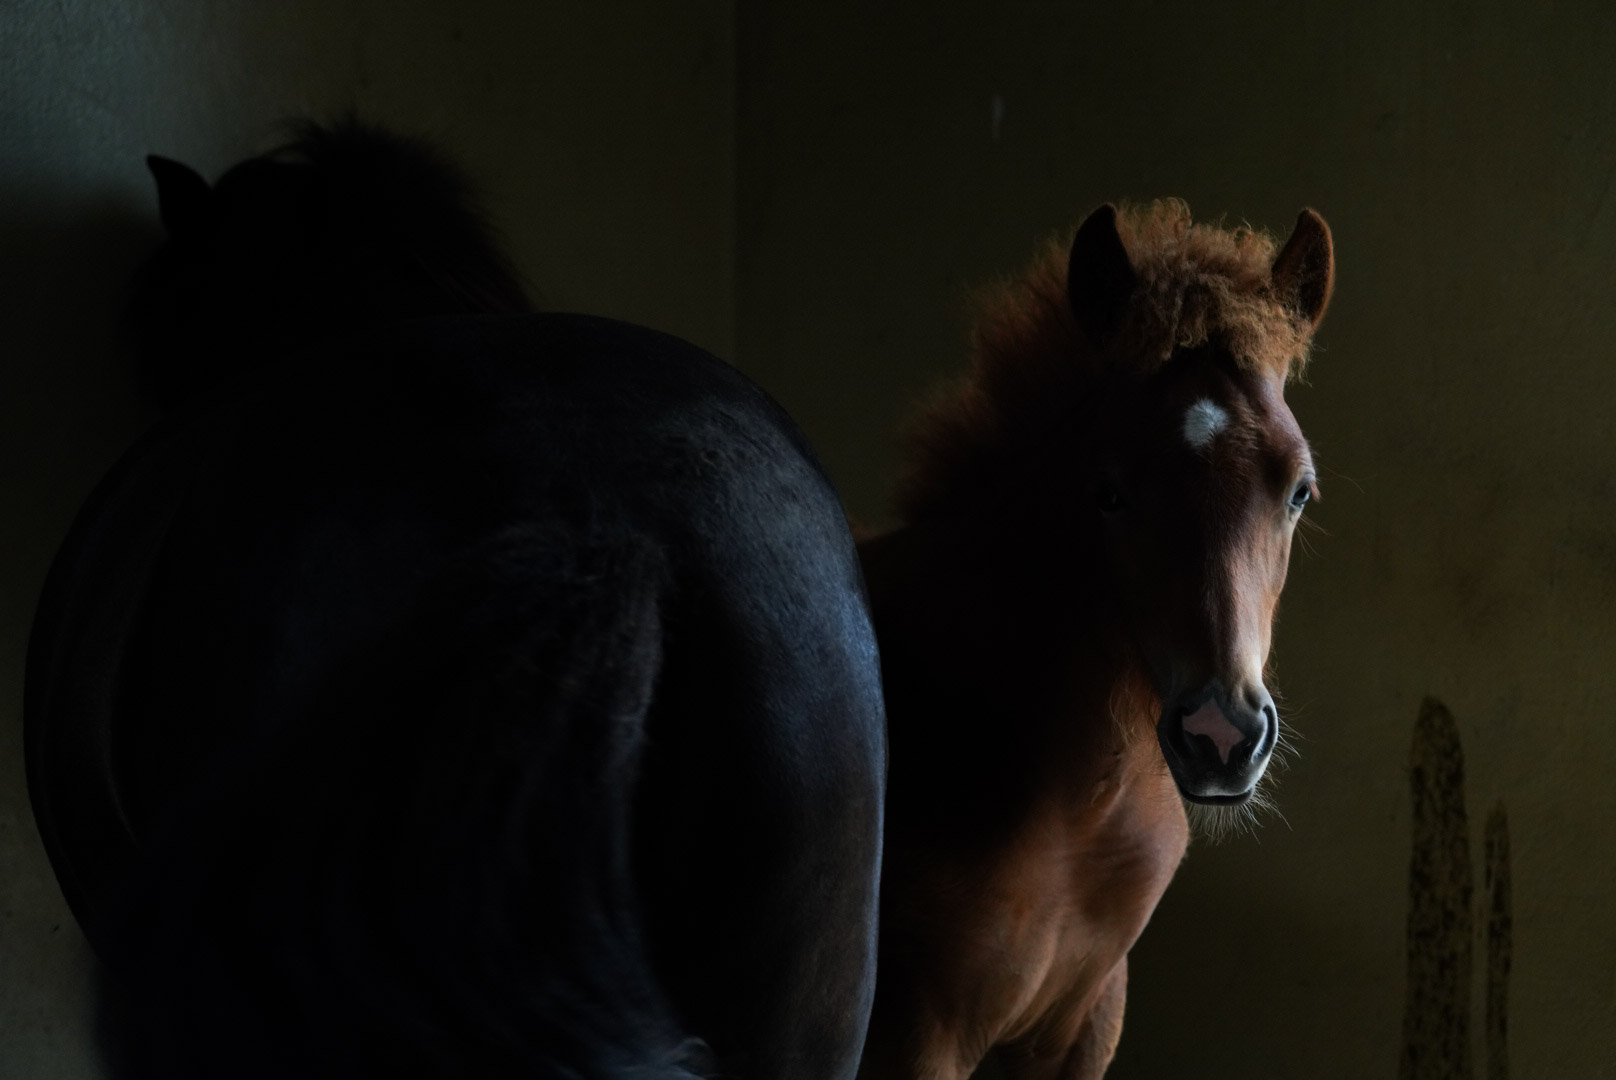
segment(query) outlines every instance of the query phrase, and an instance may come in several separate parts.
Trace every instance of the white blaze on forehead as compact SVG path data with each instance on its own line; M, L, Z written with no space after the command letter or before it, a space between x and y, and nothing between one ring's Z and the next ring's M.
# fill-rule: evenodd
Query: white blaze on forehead
M1201 399L1190 406L1185 415L1183 430L1184 437L1191 447L1197 450L1206 448L1215 436L1229 424L1229 416L1223 408L1210 399Z

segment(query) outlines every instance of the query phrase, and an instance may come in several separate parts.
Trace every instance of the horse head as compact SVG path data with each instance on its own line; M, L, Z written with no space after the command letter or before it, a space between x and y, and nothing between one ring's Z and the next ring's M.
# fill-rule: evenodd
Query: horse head
M1251 799L1276 749L1280 721L1266 681L1272 630L1295 529L1318 488L1310 448L1283 396L1286 382L1298 369L1331 294L1334 260L1328 228L1316 213L1304 210L1289 241L1275 257L1271 243L1257 234L1190 227L1186 218L1164 224L1143 214L1124 220L1108 205L1087 218L1072 244L1067 271L1068 295L1079 328L1095 347L1101 388L1086 432L1091 469L1090 534L1121 623L1161 706L1155 734L1182 796L1199 804L1241 804Z
M327 126L303 123L287 146L237 164L212 184L185 163L149 156L166 242L136 279L127 324L145 383L167 405L288 352L374 326L420 317L530 312L523 278L502 250L458 167L427 143L351 120Z

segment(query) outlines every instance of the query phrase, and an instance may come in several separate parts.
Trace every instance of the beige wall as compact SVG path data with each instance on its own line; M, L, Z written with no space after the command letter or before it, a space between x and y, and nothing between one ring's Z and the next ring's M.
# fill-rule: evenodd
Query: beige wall
M1401 1042L1409 844L1408 745L1422 695L1435 693L1454 709L1466 748L1479 891L1481 821L1497 798L1507 802L1513 828L1516 924L1510 1027L1515 1077L1608 1077L1616 1067L1616 436L1616 8L1603 4L1326 3L1061 5L956 0L940 5L742 5L739 30L739 352L743 365L780 394L824 452L856 515L879 521L895 458L887 434L918 391L961 360L965 286L1019 268L1038 239L1108 199L1182 195L1201 214L1287 231L1302 204L1318 207L1336 230L1340 281L1309 382L1289 396L1322 461L1325 501L1309 511L1329 532L1295 566L1277 639L1279 684L1306 742L1280 793L1288 823L1224 847L1195 849L1139 947L1117 1077L1359 1078L1394 1074Z
M483 182L492 213L547 304L654 324L727 355L733 335L733 17L731 0L613 0L551 4L493 0L277 0L273 3L215 3L204 0L22 0L0 5L0 746L0 1080L95 1076L88 1036L89 960L40 850L23 787L19 714L27 624L50 556L91 484L145 422L112 352L112 333L122 281L155 242L155 210L142 157L153 151L190 161L210 175L278 140L277 122L299 114L335 115L347 109L438 138Z
M1036 241L1105 199L1180 194L1200 212L1285 230L1302 203L1317 206L1337 230L1340 284L1310 383L1291 397L1325 468L1317 557L1298 560L1278 638L1281 686L1307 742L1282 790L1289 827L1192 855L1136 953L1133 1004L1115 1076L1336 1078L1390 1075L1400 1047L1408 842L1407 746L1421 695L1434 692L1454 708L1469 756L1471 817L1503 798L1514 827L1516 945L1511 1034L1516 1077L1605 1077L1616 1047L1616 507L1612 507L1616 225L1616 9L1586 1L1576 6L1265 3L1233 15L1204 4L946 4L572 3L114 0L55 4L26 0L0 7L0 764L0 1078L93 1076L84 1022L86 958L42 859L22 788L17 717L27 620L48 558L86 488L144 421L109 356L117 287L154 238L143 153L166 152L213 172L272 140L279 117L348 107L440 137L469 163L547 303L655 324L730 355L781 397L821 448L856 515L877 522L894 463L889 434L906 403L961 357L965 286L1018 268Z

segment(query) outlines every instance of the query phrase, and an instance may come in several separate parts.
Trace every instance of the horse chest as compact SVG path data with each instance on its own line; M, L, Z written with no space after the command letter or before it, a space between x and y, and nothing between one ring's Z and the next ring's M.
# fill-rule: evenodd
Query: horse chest
M979 999L975 1027L993 1033L993 1043L1038 1036L1045 1028L1064 1029L1081 1020L1098 991L1142 931L1183 855L1185 839L1181 810L1162 821L1126 806L1096 821L1036 823L984 891L977 940L987 947L976 954L978 985L992 990Z

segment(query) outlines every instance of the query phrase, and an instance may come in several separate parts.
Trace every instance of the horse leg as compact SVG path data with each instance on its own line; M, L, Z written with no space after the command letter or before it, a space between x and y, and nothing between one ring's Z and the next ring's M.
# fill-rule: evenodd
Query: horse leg
M846 793L847 813L784 806L779 802L729 798L734 790L719 793L726 809L691 819L676 801L658 801L654 809L682 838L660 829L661 865L641 865L642 878L650 887L646 912L657 969L688 1032L708 1044L713 1072L745 1080L852 1080L864 1038L874 979L874 871L878 840L878 790ZM703 777L712 788L726 787L726 777Z
M1127 980L1127 960L1124 956L1112 973L1085 1019L1078 1038L1067 1055L1060 1080L1100 1080L1114 1056L1122 1032Z
M1127 983L1127 961L1125 955L1106 980L1093 1004L1077 1026L1075 1037L1069 1040L1060 1040L1047 1049L1037 1047L1041 1040L1034 1036L1020 1044L1008 1047L1000 1056L1007 1080L1101 1080L1111 1061L1121 1035Z
M901 1024L882 1010L894 998L906 998L903 994L892 994L889 986L879 992L856 1080L969 1080L983 1055L982 1051L960 1047L959 1031L952 1026L932 1016L908 1015ZM891 965L879 967L880 978L886 978ZM888 996L886 1002L879 999L882 992Z
M753 697L751 682L691 664L669 664L661 688L663 715L652 718L638 803L636 872L654 966L687 1032L711 1048L713 1072L743 1080L853 1080L874 993L876 893L881 831L884 732L877 699L849 693L840 701L822 689L858 685L851 675L821 658L812 683L790 671L759 686L812 687L812 692Z

